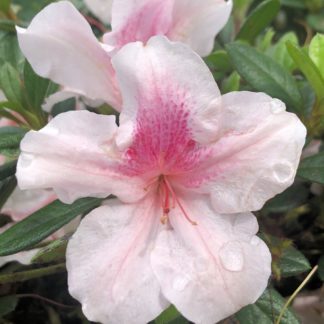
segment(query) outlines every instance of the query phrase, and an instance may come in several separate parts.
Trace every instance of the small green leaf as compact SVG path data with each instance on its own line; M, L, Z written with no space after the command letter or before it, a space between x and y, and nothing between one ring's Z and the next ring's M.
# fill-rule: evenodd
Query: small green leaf
M17 181L15 176L12 176L0 182L0 210L6 202L16 187L17 185Z
M13 149L19 149L19 147L20 143L26 132L22 129L17 127L1 127L0 130L0 153L2 153L2 150Z
M205 62L212 71L213 72L225 72L223 73L229 72L232 70L232 66L230 60L226 51L222 50L217 50L209 55L208 57L204 58Z
M240 76L235 70L230 76L223 81L222 86L222 94L228 93L229 92L238 91L240 86Z
M9 12L10 8L11 0L1 0L0 5L0 11L1 11L7 14Z
M186 324L189 322L184 318L183 318L176 308L172 305L171 306L156 318L154 322L156 324Z
M318 13L310 14L306 16L306 20L310 27L316 31L319 32L324 33L324 26L323 11L321 11Z
M318 275L320 279L324 282L324 255L322 255L319 260L318 265Z
M61 262L65 261L65 254L68 241L68 239L66 238L61 238L52 242L48 245L40 250L32 259L31 263L44 263L57 262Z
M287 277L297 275L307 271L311 269L311 266L309 262L303 254L295 248L293 247L288 247L288 248L284 250L283 254L279 262L280 273L282 277Z
M254 305L250 305L245 307L235 315L236 318L240 324L249 324L253 323L272 324L274 323L285 303L285 299L274 289L267 289ZM291 310L287 309L282 319L281 324L299 324L300 322Z
M55 104L52 108L51 115L55 117L56 116L61 113L74 110L76 109L76 98L69 98L67 99Z
M255 90L264 92L273 97L278 98L284 101L292 111L297 112L301 114L303 111L303 100L295 81L291 75L276 62L266 55L259 52L250 46L235 42L227 45L226 48L229 55L238 72Z
M280 3L279 0L266 0L259 4L250 14L247 18L239 32L236 38L237 39L243 40L247 41L251 43L271 22L275 17L279 11L280 7Z
M323 79L324 77L324 59L323 61L324 53L324 35L322 34L317 34L312 40L309 46L309 56L316 66L322 77Z
M306 53L302 49L295 45L290 42L287 42L287 48L290 55L295 62L298 67L303 73L309 82L312 86L315 92L318 99L321 100L324 96L324 81L319 71L315 65Z
M305 1L306 0L281 0L281 4L284 6L290 7L293 8L304 9L306 8Z
M9 101L16 103L21 104L23 100L21 99L23 98L22 91L22 87L19 73L11 64L7 63L6 63L1 67L0 72L0 86L6 97Z
M0 317L2 317L6 315L15 310L16 307L18 303L18 298L14 295L10 295L8 296L0 297Z
M1 181L9 177L14 175L16 171L16 169L17 161L15 160L16 161L11 161L0 166L0 181Z
M315 182L322 184L324 184L324 152L322 152L304 159L300 164L298 170L297 175L300 177L310 181Z
M42 110L41 105L43 104L44 100L47 96L51 94L49 92L51 81L43 78L37 75L33 70L29 63L25 60L24 71L24 83L28 98L29 104L31 105L32 109L40 111Z
M32 247L66 224L79 215L87 213L101 204L102 199L92 198L82 198L70 205L64 204L57 200L34 213L20 222L16 224L0 235L0 255L9 255Z
M26 271L17 272L13 273L0 275L0 285L5 284L11 283L22 282L32 279L50 275L57 273L64 272L66 271L66 267L64 263L55 265L51 266L48 266L43 268L30 270Z
M20 64L23 60L23 57L19 47L16 34L11 32L4 31L0 31L0 67L6 62L10 63L13 67L18 68ZM13 23L15 22L10 22Z

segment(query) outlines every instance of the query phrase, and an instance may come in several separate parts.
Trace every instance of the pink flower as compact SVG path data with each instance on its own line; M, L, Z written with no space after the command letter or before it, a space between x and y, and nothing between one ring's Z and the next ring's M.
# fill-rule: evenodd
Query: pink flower
M153 319L171 303L187 318L196 323L215 323L257 299L266 287L271 270L271 258L268 248L256 235L258 228L257 221L250 211L260 209L266 201L292 184L305 138L305 128L294 114L286 112L282 102L263 93L235 92L221 96L210 72L201 59L185 45L169 42L165 37L152 37L145 46L139 42L126 45L112 60L121 89L124 104L118 128L114 116L99 115L85 111L76 111L60 114L41 130L29 132L22 141L17 173L19 185L22 189L41 188L53 188L61 200L68 203L85 196L104 197L113 194L119 198L110 200L86 216L69 243L67 254L69 292L82 303L83 311L89 320L105 323L145 323Z
M112 7L112 32L104 35L104 42L114 47L120 48L124 45L130 42L137 41L147 42L149 38L155 35L166 35L170 40L183 42L187 44L201 56L206 56L212 51L215 37L224 26L228 20L232 9L232 1L218 0L114 0Z
M146 42L151 36L158 34L165 34L173 40L183 41L188 44L201 55L205 55L212 50L215 35L225 24L229 16L232 5L231 1L217 0L185 0L152 0L130 1L120 0L114 2L113 13L113 31L105 35L106 44L101 43L97 40L88 23L70 2L62 1L51 4L36 15L27 29L17 28L18 40L22 51L32 66L36 73L90 99L97 100L103 100L119 111L122 105L120 91L115 78L115 73L111 63L111 57L116 49L129 42L138 40Z

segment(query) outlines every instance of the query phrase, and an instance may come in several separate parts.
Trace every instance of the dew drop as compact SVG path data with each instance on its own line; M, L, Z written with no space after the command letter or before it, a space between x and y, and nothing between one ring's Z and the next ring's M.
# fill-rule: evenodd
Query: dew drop
M219 254L221 262L225 269L229 271L237 272L242 270L243 268L244 262L244 258L242 250L240 243L235 241L231 241L223 245L220 250Z
M288 181L292 178L294 169L293 168L290 164L279 163L275 165L273 169L274 175L274 176L278 182L284 183Z
M271 108L270 109L273 114L278 114L284 111L285 111L285 106L283 102L278 99L273 99L270 104Z
M178 276L174 279L173 284L173 288L178 291L183 291L187 285L189 281L185 276Z

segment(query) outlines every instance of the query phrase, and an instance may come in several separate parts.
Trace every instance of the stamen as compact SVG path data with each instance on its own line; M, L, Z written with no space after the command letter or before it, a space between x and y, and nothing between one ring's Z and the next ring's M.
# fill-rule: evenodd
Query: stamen
M191 219L178 199L175 193L167 179L164 177L163 176L163 181L165 185L165 189L167 193L166 201L167 199L169 202L169 192L171 193L173 201L173 208L175 208L175 203L177 203L180 209L187 220L188 221L193 225L198 225L197 222L196 222L192 220ZM168 216L169 210L169 205L167 209L167 213L165 213L166 210L165 207L167 206L164 206L164 213L165 214Z

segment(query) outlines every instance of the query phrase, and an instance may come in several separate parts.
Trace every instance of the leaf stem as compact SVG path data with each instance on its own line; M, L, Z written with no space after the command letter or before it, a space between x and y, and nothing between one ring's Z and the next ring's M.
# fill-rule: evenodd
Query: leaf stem
M280 324L282 318L285 312L293 300L297 295L303 288L308 282L318 269L318 265L316 265L303 281L289 298L283 307L275 323L276 324Z

